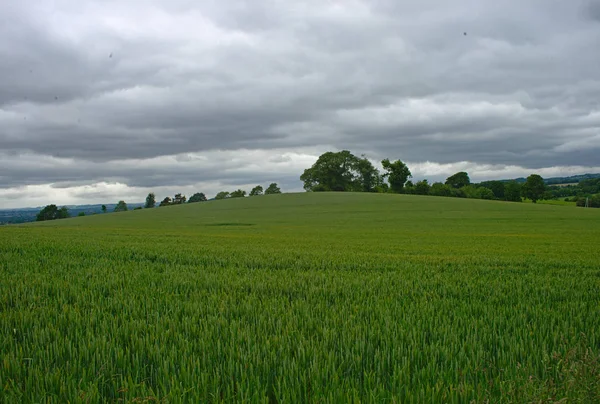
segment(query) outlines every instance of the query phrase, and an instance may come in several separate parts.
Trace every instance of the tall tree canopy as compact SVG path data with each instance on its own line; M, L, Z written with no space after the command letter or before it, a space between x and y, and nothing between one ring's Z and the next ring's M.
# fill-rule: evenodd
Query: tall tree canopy
M63 207L59 209L56 205L52 204L45 207L38 213L36 217L36 221L42 221L62 219L70 217L67 207Z
M524 197L532 200L533 204L538 200L542 199L545 191L545 184L542 177L537 174L533 174L526 178L526 182L522 186L521 190Z
M308 191L365 191L370 192L375 190L375 187L381 184L381 176L376 168L365 157L359 158L346 150L338 152L327 152L321 155L312 167L305 170L300 178L304 183L304 189Z
M455 189L462 188L462 187L470 185L470 179L468 173L464 172L459 172L447 178L445 184L450 186Z
M204 193L200 192L201 193L196 193L191 196L188 201L188 203L194 203L207 201L207 198Z
M278 183L271 183L267 188L264 193L265 193L265 195L277 194L281 194L281 191L277 184Z
M154 193L149 193L146 199L145 206L143 207L148 208L154 208L156 204L156 200L155 195Z
M181 194L182 193L179 193L175 194L173 199L172 202L173 205L184 204L186 201L186 196Z
M250 196L255 196L262 195L264 190L263 191L263 187L259 185L258 185L252 189L249 195Z
M115 212L120 212L129 210L128 209L128 207L124 200L120 200L117 204L114 209Z
M167 196L161 202L159 206L160 207L168 206L172 205L172 200L171 198Z
M229 196L230 198L234 198L245 197L246 195L246 191L239 189L230 193Z
M403 190L408 178L412 176L411 172L405 164L401 160L397 160L391 163L389 159L385 159L381 162L385 172L382 177L387 178L391 190L396 193L401 193Z
M216 201L217 200L225 199L230 197L230 193L226 191L220 191L215 197Z

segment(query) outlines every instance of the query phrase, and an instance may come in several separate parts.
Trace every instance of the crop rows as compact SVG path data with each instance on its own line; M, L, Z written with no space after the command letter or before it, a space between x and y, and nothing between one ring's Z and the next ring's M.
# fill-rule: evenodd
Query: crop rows
M446 226L432 221L429 226L415 213L404 217L404 231L395 222L372 224L390 215L371 213L363 225L352 225L352 215L343 211L322 222L319 208L295 208L316 216L306 221L285 219L285 204L279 217L257 209L252 216L257 225L234 225L250 215L223 203L215 207L165 208L163 212L135 212L103 218L70 219L58 225L10 227L0 230L0 402L115 402L122 401L205 402L475 402L519 402L568 399L594 403L600 396L600 271L593 241L598 215L566 225L559 221L576 209L546 206L559 224L548 224L545 231L516 221L493 229L483 218L495 213L464 213L455 238L441 235ZM147 222L150 214L177 215L180 211L190 215L168 228ZM527 206L527 216L535 223L536 206ZM513 237L501 237L510 228L515 230ZM522 254L525 243L532 253ZM373 207L388 206L378 200ZM118 222L120 215L132 223Z

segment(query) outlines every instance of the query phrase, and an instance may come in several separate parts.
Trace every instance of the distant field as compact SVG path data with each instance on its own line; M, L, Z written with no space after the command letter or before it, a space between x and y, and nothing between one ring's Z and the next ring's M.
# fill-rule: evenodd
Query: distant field
M124 402L160 400L166 402L470 402L546 402L567 398L572 402L597 402L600 398L600 209L568 209L563 206L400 195L324 193L263 196L102 215L0 228L0 402Z

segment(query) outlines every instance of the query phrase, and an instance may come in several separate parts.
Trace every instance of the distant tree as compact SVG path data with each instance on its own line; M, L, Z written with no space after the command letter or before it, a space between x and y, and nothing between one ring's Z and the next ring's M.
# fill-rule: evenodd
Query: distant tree
M136 207L132 210L142 210L142 207L140 206Z
M145 208L154 208L156 205L155 193L149 193L146 199L146 201L144 207Z
M428 195L430 191L430 185L429 185L427 180L425 179L417 182L415 186L415 193L419 195Z
M229 195L230 198L234 198L245 197L246 195L246 191L239 189L238 190L231 192Z
M515 181L513 181L505 184L504 189L504 198L502 198L506 201L518 202L522 202L521 193L521 185Z
M172 200L171 198L167 196L161 202L159 206L160 207L168 206L172 205Z
M356 172L357 170L356 178L357 184L355 190L363 192L378 192L379 187L385 184L383 177L380 173L366 157L367 156L363 155L356 162Z
M206 198L205 194L200 192L201 193L196 193L189 198L188 203L194 203L207 201L207 196Z
M36 221L43 221L54 220L59 219L61 215L59 210L57 206L53 204L45 206L36 216Z
M186 196L181 194L182 193L176 193L172 201L172 204L175 205L184 204L186 201Z
M230 193L226 191L220 191L215 197L216 200L220 200L229 198L230 197Z
M480 187L478 188L477 189L477 195L478 199L482 199L491 200L495 199L495 195L492 190L489 189L485 187Z
M101 208L102 212L105 213L106 213L107 209L106 205L102 205Z
M397 160L391 163L389 159L384 159L381 163L383 167L385 172L382 177L387 178L391 191L397 193L402 193L404 189L405 184L408 178L412 176L411 172L405 164L401 160Z
M536 174L533 174L527 177L526 182L522 186L521 190L524 197L532 200L535 204L538 200L542 199L545 191L545 185L542 177Z
M278 183L271 183L267 188L265 191L265 195L280 194L282 193L280 189L277 184Z
M249 195L250 196L255 196L262 195L264 190L263 191L263 187L259 185L258 185L252 189Z
M444 184L440 182L435 182L437 183L432 184L429 191L429 194L435 196L451 196L452 194L451 187L448 185Z
M349 191L358 192L365 191L372 192L382 182L380 174L374 166L365 157L359 158L355 156L347 150L343 150L339 152L327 152L321 155L313 165L304 171L300 178L304 185L304 189L308 191Z
M467 173L465 172L459 172L447 178L445 184L453 188L462 188L462 187L470 185L470 179Z
M86 216L85 212L79 212L78 215L78 217L82 217Z
M120 200L114 209L115 212L120 212L127 211L128 209L127 205L124 200Z
M57 215L57 219L63 219L68 218L71 216L69 211L67 207L65 206L63 206L63 207L59 209Z
M504 182L500 181L488 181L478 184L482 187L488 188L489 189L493 192L496 199L500 199L500 200L504 199L505 195L505 188L506 184Z

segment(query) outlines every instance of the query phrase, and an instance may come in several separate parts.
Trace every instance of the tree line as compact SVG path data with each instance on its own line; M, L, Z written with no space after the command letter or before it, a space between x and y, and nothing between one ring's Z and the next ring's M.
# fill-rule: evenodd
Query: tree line
M414 183L410 180L412 173L405 163L400 160L391 161L387 158L381 161L382 173L362 154L359 158L346 149L338 152L327 152L321 155L311 167L304 170L300 178L306 191L313 192L339 191L346 192L367 192L408 194L468 198L522 202L524 197L535 203L540 200L570 197L564 200L575 202L577 206L584 206L600 208L600 178L582 180L578 183L565 186L547 185L539 174L531 174L523 183L516 181L487 181L479 183L471 183L468 172L457 172L442 182L431 183L426 179ZM249 193L241 189L217 192L215 200L282 193L277 183L272 183L265 189L260 185L255 186ZM159 203L158 207L204 202L208 200L204 193L198 191L188 199L179 192L172 197L167 196ZM59 208L55 205L48 205L37 214L37 221L61 219L71 217L66 207ZM143 208L154 208L157 204L155 193L149 193ZM127 202L120 200L114 208L115 212L128 211ZM106 213L107 207L102 204L102 212ZM141 205L133 210L142 209Z
M239 189L231 192L223 191L219 192L214 198L215 200L244 197L247 195L252 196L276 194L280 194L281 190L277 183L271 183L265 190L260 184L254 187L249 194L244 190ZM158 205L158 207L169 206L209 201L204 192L197 192L188 199L179 192L172 197L166 196ZM56 205L52 204L44 207L36 216L36 221L42 221L62 219L71 217L69 210L66 206L59 208ZM133 210L138 210L144 208L153 208L157 207L156 194L152 192L147 195L144 206L135 207ZM130 210L127 204L124 200L120 200L115 206L113 212L122 212ZM106 205L101 205L101 212L106 214L108 210ZM85 216L85 212L80 212L77 216Z
M468 173L464 172L459 172L447 178L445 182L437 182L430 184L426 179L414 183L410 180L412 173L405 163L400 160L391 161L387 159L380 161L384 172L380 172L364 155L357 157L347 150L343 150L339 152L327 152L321 155L313 165L304 171L300 178L306 191L313 192L334 191L392 193L425 195L500 200L515 202L521 202L524 197L535 203L544 198L546 187L541 176L534 174L530 175L523 184L513 181L488 181L477 184L471 183Z

